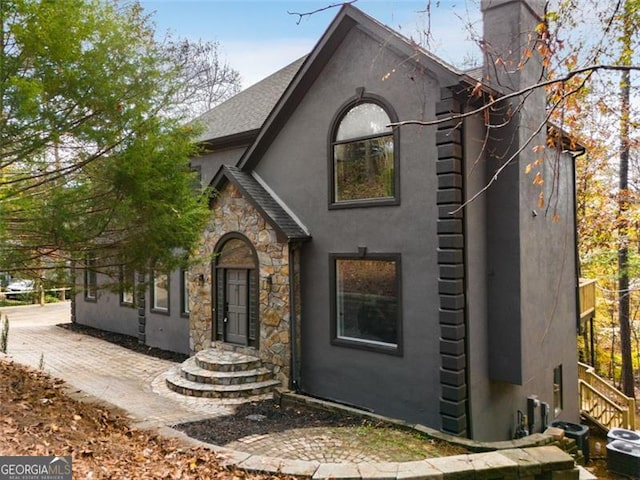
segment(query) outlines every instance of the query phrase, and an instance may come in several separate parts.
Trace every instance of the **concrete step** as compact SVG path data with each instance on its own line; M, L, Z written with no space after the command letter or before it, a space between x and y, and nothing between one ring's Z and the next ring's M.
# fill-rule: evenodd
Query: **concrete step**
M181 364L181 375L186 379L194 382L206 384L229 385L236 385L250 383L261 382L273 379L273 374L267 369L263 367L246 370L232 371L221 371L206 369L199 367L194 357L191 357Z
M276 380L271 380L256 382L252 382L236 385L220 385L194 382L183 377L181 373L181 367L176 367L168 372L166 379L167 386L171 390L184 395L207 398L245 398L272 393L276 387L280 385L280 382Z
M232 372L252 370L258 369L262 367L262 363L259 358L241 353L230 351L208 349L196 353L195 358L195 362L198 367L206 370L222 372Z

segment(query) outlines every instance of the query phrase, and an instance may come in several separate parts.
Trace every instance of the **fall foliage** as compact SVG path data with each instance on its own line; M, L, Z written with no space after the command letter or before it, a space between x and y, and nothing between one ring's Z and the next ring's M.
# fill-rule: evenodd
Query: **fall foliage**
M213 451L206 448L185 446L177 440L164 438L153 432L135 429L128 424L123 413L106 406L74 400L67 395L64 382L52 378L40 371L26 368L3 358L0 362L0 429L0 451L5 455L72 456L73 478L116 479L132 478L211 479L294 479L283 475L260 475L222 466Z

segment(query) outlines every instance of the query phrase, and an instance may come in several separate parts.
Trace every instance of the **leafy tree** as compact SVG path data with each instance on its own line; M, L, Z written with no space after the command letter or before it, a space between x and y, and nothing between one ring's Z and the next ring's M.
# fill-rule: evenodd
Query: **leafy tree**
M638 90L633 85L633 71L638 69L635 53L640 23L637 0L615 2L586 2L578 7L590 11L593 15L580 15L576 5L570 2L560 2L556 11L548 14L557 43L567 53L555 55L557 71L563 71L568 77L574 72L580 72L571 78L572 84L563 81L550 88L553 100L572 92L562 103L556 117L588 146L589 156L579 161L577 170L579 235L583 273L598 279L603 308L601 317L612 322L601 326L603 343L610 347L610 376L616 377L616 363L621 363L620 376L622 388L627 395L634 396L632 337L639 337L634 329L633 318L638 310L638 297L633 293L639 273L638 254L633 247L633 239L638 237L638 217L637 198L634 178L628 174L639 168L634 158L637 150L634 134L634 105Z
M199 235L208 211L207 198L201 192L196 174L189 168L189 158L197 152L193 141L199 130L186 124L174 102L190 102L196 77L201 87L205 53L210 61L216 53L213 47L200 44L194 57L192 43L158 44L149 20L137 3L96 0L2 0L0 8L0 270L27 271L33 276L42 274L43 270L73 265L83 267L88 257L98 270L123 265L142 271L151 261L170 269L178 263ZM224 66L225 78L220 98L237 88L238 74Z
M631 121L630 104L631 74L629 70L623 70L621 75L620 88L621 113L620 118L620 135L619 197L618 202L620 219L618 229L618 268L619 272L618 287L619 302L618 307L618 314L620 326L622 362L622 383L624 394L635 398L631 345L630 314L629 249L628 240L629 230L627 214L629 207L629 183L630 125ZM631 65L632 49L632 40L634 25L638 21L634 18L637 8L630 1L626 1L623 10L621 44L622 49L620 63L627 66Z

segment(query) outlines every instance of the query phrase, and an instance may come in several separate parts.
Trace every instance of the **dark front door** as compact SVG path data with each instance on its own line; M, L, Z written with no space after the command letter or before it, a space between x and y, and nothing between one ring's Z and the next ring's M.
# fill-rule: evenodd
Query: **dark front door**
M226 307L225 330L225 340L231 343L247 345L248 321L248 271L241 269L226 269Z

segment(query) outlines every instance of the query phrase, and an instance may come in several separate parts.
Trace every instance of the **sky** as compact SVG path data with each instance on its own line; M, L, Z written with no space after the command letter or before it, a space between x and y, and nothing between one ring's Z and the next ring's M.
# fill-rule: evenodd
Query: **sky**
M174 36L214 41L218 42L223 57L229 65L240 72L244 89L311 51L338 11L337 6L302 18L289 12L307 13L333 5L336 0L144 0L140 2L156 26L157 34L170 33ZM381 22L425 45L425 32L430 31L432 35L428 49L449 63L460 66L466 58L478 56L465 24L473 23L477 31L481 31L479 0L358 0L354 5ZM425 14L426 4L431 4L430 15Z

